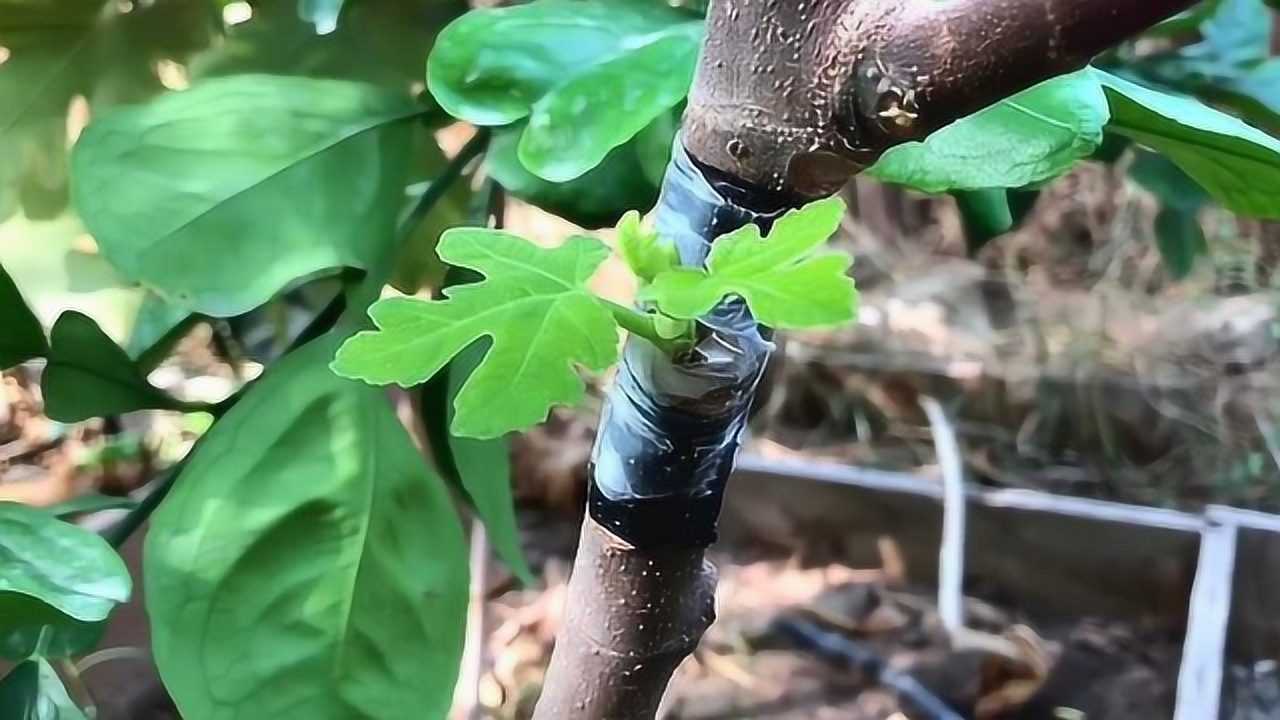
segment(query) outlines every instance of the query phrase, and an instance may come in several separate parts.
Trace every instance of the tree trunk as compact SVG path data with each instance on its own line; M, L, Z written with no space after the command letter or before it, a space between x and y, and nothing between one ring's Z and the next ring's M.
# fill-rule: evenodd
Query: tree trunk
M787 0L712 0L705 47L684 120L683 143L667 172L656 215L659 232L676 243L684 265L701 265L714 238L750 221L767 228L784 210L833 192L895 144L914 139L1047 78L1083 66L1092 55L1194 4L1192 0ZM534 720L646 720L653 718L673 671L694 648L713 619L715 573L704 561L752 397L771 346L739 303L727 302L702 320L698 352L673 362L641 340L631 340L606 406L593 458L591 502L567 595L567 609Z

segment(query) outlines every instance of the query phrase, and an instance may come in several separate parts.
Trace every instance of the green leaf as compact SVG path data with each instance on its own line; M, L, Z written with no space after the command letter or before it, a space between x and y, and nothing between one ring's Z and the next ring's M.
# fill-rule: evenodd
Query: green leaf
M427 82L432 94L451 115L481 125L505 125L529 118L518 152L527 169L546 180L565 181L578 177L601 162L609 151L629 140L683 99L691 85L702 33L702 22L655 2L582 2L575 0L538 0L505 8L474 10L445 28L428 62Z
M442 302L397 298L378 301L369 312L379 330L359 333L342 347L333 364L336 373L376 384L397 383L408 388L429 379L462 350L484 337L492 338L493 345L457 395L453 434L484 439L531 426L545 419L552 405L574 405L582 399L585 388L574 367L575 363L600 372L617 360L617 329L611 313L585 289L587 281L610 253L596 238L574 236L558 248L547 250L506 232L461 227L444 233L437 252L448 263L482 272L487 280L446 289Z
M637 211L629 211L621 220L617 227L617 233L619 252L633 273L644 283L650 283L661 273L674 269L679 265L679 258L674 244L660 238L657 232L643 227L640 215Z
M41 383L47 416L60 422L78 422L89 418L147 409L185 410L185 405L161 390L151 385L129 356L104 333L92 319L78 312L68 310L59 317L51 332L51 346Z
M27 305L16 285L4 269L0 266L0 327L5 328L0 334L0 370L7 369L32 358L45 355L49 350L42 326Z
M0 681L0 705L4 720L87 720L85 715L69 696L61 680L51 665L44 658L33 658L20 664Z
M957 191L952 193L957 203L964 228L967 248L970 255L974 255L993 239L1009 231L1015 225L1010 202L1008 189L992 189Z
M835 325L854 319L856 298L853 282L847 273L853 259L841 252L817 252L837 230L846 208L842 200L835 197L811 203L799 210L790 211L776 222L767 238L762 238L758 226L747 225L715 240L704 270L683 268L663 272L641 295L642 299L655 302L662 312L677 318L693 319L709 311L730 293L742 296L757 319L768 327L795 328Z
M155 293L147 292L143 297L125 347L126 353L134 359L143 373L155 369L171 352L174 347L190 330L193 325L199 320L199 316L191 314L187 309L168 303Z
M124 563L110 546L96 534L58 519L45 511L10 502L0 502L0 634L47 625L58 625L74 621L95 622L105 620L114 606L129 600L131 581Z
M1179 281L1189 275L1194 268L1195 261L1208 253L1208 244L1196 213L1170 206L1162 208L1156 216L1154 227L1159 252L1171 278Z
M1280 195L1273 190L1280 185L1280 141L1253 127L1190 98L1171 95L1148 89L1099 70L1092 69L1105 91L1113 114L1108 128L1165 155L1203 186L1215 200L1234 212L1269 218L1280 218Z
M326 367L344 333L334 332L299 348L271 368L207 434L152 520L143 555L154 650L163 681L185 718L249 717L282 720L373 720L445 717L449 708L463 642L468 583L466 553L459 523L443 483L428 470L380 389L338 378Z
M643 210L652 207L658 197L659 185L650 178L641 153L648 151L649 147L638 142L629 143L612 151L602 163L583 176L565 183L552 183L529 172L516 156L521 126L495 130L486 159L488 172L512 195L586 228L611 227L627 210Z
M1086 70L1054 78L933 133L925 141L906 143L890 150L867 172L883 181L905 185L931 194L954 190L976 190L1023 187L1053 179L1096 150L1103 140L1103 129L1109 117L1106 99L1096 79Z
M384 262L393 245L395 215L401 203L409 153L409 118L416 110L405 97L360 83L262 75L246 75L208 81L184 92L165 95L148 104L111 113L93 122L80 138L73 155L73 199L104 254L120 270L170 302L208 315L227 316L248 312L287 285L316 272L348 266L367 269Z
M488 349L487 343L475 343L456 356L445 369L424 386L423 395L425 425L438 466L445 478L461 491L484 524L494 548L521 581L528 585L532 583L532 574L522 551L515 515L511 484L512 478L508 444L504 438L476 439L453 435L449 429L455 415L454 403L463 385L481 361Z
M1156 196L1162 205L1193 213L1201 209L1210 199L1206 191L1180 168L1165 156L1145 150L1137 150L1133 164L1130 168L1130 176L1143 187Z
M94 493L90 493L40 509L56 517L63 518L74 515L85 514L114 509L129 509L136 506L137 502L128 497L111 496Z

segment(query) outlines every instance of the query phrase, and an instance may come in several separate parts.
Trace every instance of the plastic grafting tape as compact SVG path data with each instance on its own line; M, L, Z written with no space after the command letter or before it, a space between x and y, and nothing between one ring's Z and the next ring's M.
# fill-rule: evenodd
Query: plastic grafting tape
M636 547L705 546L714 542L721 501L745 428L754 392L773 346L766 331L758 326L741 301L728 300L699 321L699 341L688 356L673 360L649 343L635 338L628 342L613 387L609 390L593 454L589 506L593 519ZM794 204L732 183L697 165L677 142L664 181L656 213L657 232L676 245L683 265L703 265L714 238L751 222L767 232L775 218Z

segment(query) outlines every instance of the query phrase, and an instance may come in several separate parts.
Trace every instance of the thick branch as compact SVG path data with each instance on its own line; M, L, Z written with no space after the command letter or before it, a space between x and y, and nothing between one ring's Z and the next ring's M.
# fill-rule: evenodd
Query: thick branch
M535 710L534 720L652 720L675 667L691 652L713 620L716 573L699 548L680 547L643 551L621 540L589 517L584 520L580 544L567 593L566 610L547 675L549 680Z
M1082 67L1097 53L1194 4L1193 0L748 0L712 0L705 49L685 120L685 144L691 154L704 164L767 189L813 196L831 193L894 144L917 138L1045 79Z

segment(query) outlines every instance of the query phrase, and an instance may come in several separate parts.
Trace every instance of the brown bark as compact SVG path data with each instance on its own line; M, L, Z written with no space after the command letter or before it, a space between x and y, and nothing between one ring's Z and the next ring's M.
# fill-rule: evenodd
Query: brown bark
M535 710L534 720L652 720L676 665L691 653L714 618L715 569L705 561L702 548L674 548L643 550L630 546L588 517L584 521L578 551L567 593L567 605L548 673L549 680Z
M804 0L712 0L706 44L684 123L684 143L694 157L726 174L765 188L808 196L828 195L893 145L917 138L1045 79L1083 66L1097 53L1194 4L1192 0Z

